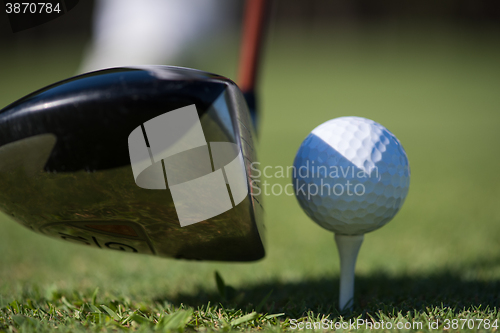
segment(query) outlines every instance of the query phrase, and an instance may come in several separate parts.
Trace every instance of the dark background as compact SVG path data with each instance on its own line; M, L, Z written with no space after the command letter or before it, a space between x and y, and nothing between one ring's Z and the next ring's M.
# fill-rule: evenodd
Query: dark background
M500 0L444 0L438 1L426 0L398 1L342 0L338 1L322 0L293 1L275 0L272 6L272 21L276 24L297 25L305 28L316 25L329 26L347 25L352 26L381 22L402 23L417 22L421 24L434 23L468 26L479 26L490 25L498 27L500 20ZM57 19L59 23L49 22L36 28L13 34L10 28L7 16L3 10L0 14L0 37L1 47L11 46L16 43L41 43L45 38L63 37L69 34L79 38L89 38L91 31L91 18L94 4L92 0L79 1L77 7L62 17ZM238 7L243 7L241 2Z

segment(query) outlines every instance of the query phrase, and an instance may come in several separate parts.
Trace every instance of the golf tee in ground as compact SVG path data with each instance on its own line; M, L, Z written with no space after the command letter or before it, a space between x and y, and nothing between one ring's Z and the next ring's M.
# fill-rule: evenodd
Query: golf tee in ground
M354 289L355 267L358 253L364 238L364 235L347 235L335 234L335 241L338 249L340 260L340 281L339 304L339 310L342 311L352 309L353 303Z

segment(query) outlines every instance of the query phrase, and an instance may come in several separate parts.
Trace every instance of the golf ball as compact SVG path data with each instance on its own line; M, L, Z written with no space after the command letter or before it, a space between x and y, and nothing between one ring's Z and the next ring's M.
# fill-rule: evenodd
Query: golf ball
M301 144L294 161L293 185L297 199L306 214L322 227L339 234L352 235L363 234L379 228L391 220L400 209L408 193L410 178L410 170L407 155L400 142L391 132L381 125L369 119L358 117L342 117L327 121L314 129Z

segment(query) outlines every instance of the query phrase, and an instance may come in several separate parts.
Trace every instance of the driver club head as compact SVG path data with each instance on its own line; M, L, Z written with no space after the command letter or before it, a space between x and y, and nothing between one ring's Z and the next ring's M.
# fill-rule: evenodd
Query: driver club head
M59 82L37 91L0 110L0 209L14 220L38 233L87 246L182 259L228 261L248 261L260 259L265 255L263 215L257 180L251 172L255 160L254 131L245 99L237 86L230 80L220 76L192 69L166 66L141 66L109 69L84 74Z

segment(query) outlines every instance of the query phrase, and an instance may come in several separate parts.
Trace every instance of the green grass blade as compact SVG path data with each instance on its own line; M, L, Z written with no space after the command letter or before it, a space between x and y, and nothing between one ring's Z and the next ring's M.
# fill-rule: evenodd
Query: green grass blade
M157 330L168 331L174 330L180 332L184 331L185 327L189 322L193 314L193 309L187 310L180 310L172 314L163 316L158 323L156 327Z
M118 314L111 309L105 305L101 305L101 309L102 307L114 320L119 321L122 319Z
M101 314L99 313L103 313L102 312L99 308L92 304L89 304L89 306L93 312Z
M70 304L64 296L61 299L62 303L68 307L70 309L75 310L77 309L74 305Z
M147 318L138 314L139 313L134 313L128 318L131 318L127 321L134 321L140 324L152 324L152 322Z
M285 315L285 313L280 313L276 314L273 314L265 316L265 319L270 319L278 317Z
M95 306L96 305L96 301L97 295L99 291L99 290L98 286L94 291L94 292L91 299L91 304Z
M257 306L255 310L256 312L260 312L263 306L264 306L268 299L271 295L273 291L272 289L261 301Z
M259 316L260 315L256 312L252 312L252 313L245 315L232 321L231 321L230 325L234 327L250 321L252 321L258 318Z

